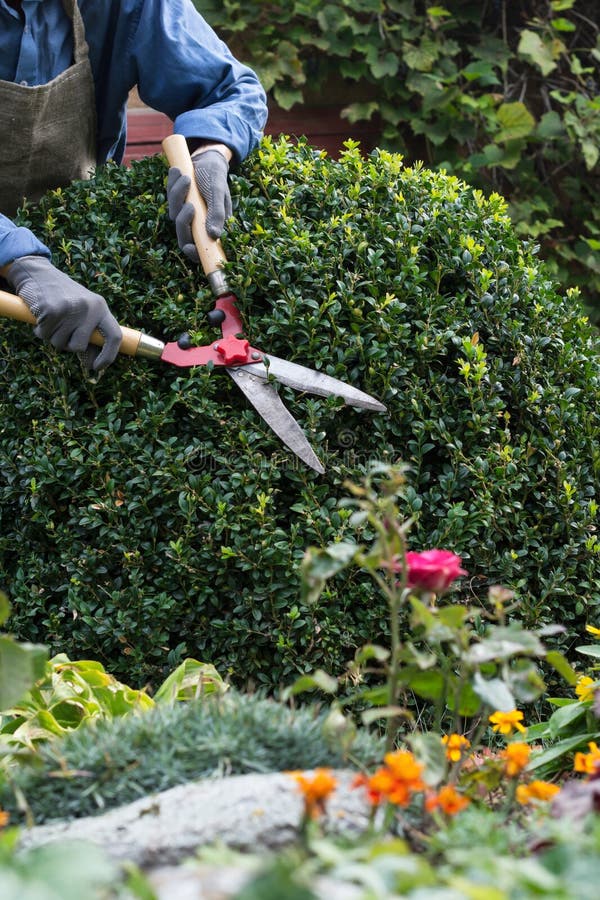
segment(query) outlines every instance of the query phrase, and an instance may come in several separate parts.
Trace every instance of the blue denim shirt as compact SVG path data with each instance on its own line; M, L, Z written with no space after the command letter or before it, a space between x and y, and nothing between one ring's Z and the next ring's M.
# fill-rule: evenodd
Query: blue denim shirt
M137 86L141 98L147 105L164 113L173 120L175 133L222 142L232 149L236 161L242 160L258 144L267 116L265 93L252 70L238 62L193 6L191 0L78 0L85 29L95 86L97 119L97 162L102 165L107 159L122 160L126 139L126 104L131 87ZM73 46L72 27L61 0L23 0L24 21L4 0L0 0L0 79L33 86L46 83L71 65ZM49 251L26 229L18 229L0 211L0 267L18 256Z

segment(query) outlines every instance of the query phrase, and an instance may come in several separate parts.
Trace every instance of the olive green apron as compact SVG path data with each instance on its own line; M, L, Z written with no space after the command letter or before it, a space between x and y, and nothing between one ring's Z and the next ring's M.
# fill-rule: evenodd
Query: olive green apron
M63 6L73 25L74 47L74 63L46 85L28 86L0 80L0 211L11 218L24 198L35 202L48 190L67 185L77 178L89 178L96 161L96 118L94 86L83 22L76 0L63 0Z

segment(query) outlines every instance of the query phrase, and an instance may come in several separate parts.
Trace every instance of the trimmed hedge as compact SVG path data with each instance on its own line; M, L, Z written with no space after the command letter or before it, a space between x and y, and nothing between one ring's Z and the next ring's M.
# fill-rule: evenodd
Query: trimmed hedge
M357 481L373 460L409 462L411 469L405 514L415 516L411 548L442 547L460 554L470 574L466 589L477 599L495 582L515 588L527 627L558 619L576 631L600 602L600 544L598 537L600 343L573 294L559 295L530 246L517 239L500 196L485 197L447 174L403 166L400 157L380 150L365 160L352 145L337 162L307 146L267 140L231 181L237 211L224 238L232 282L253 344L352 382L386 402L388 415L346 408L338 399L302 396L282 387L281 395L305 429L328 471L320 477L295 462L225 374L203 369L186 371L142 360L120 359L95 385L81 378L77 360L40 344L23 325L3 323L0 410L0 560L3 585L14 607L9 626L21 638L46 642L73 658L94 657L131 684L160 679L186 655L212 662L235 682L287 683L296 671L317 668L339 671L356 646L385 632L386 607L366 575L350 572L332 582L317 609L301 607L297 569L306 547L343 538L352 527L348 510L337 508L347 478ZM212 303L201 272L181 257L166 213L164 160L157 156L124 168L109 165L92 180L50 194L20 217L51 245L57 264L106 296L120 321L170 339L187 330L204 343L216 336L204 319Z

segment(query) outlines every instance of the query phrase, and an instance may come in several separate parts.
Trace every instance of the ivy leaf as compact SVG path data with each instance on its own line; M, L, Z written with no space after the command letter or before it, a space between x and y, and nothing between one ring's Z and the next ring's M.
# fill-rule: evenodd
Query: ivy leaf
M469 64L463 69L461 74L470 82L479 80L482 85L486 86L501 83L497 75L493 64L484 60L479 60Z
M580 142L581 149L583 154L587 170L590 171L594 169L600 157L600 151L598 147L597 139L593 138L588 138L581 141Z
M370 63L370 68L373 75L376 79L380 79L389 76L393 77L397 74L400 62L399 58L395 53L389 52L376 58Z
M501 127L501 130L495 139L499 142L504 142L526 137L532 133L535 129L536 121L534 117L522 102L519 101L515 102L502 104L498 109L497 114L497 120Z
M551 23L552 28L557 31L566 32L572 32L576 30L575 24L569 20L563 17L559 17L552 20Z
M553 110L546 113L542 116L537 126L536 135L543 140L548 140L564 134L564 126L561 117L557 112Z
M409 43L404 44L402 56L404 63L411 69L423 72L430 72L439 56L439 50L438 46L434 41L424 38L417 47Z
M545 43L537 33L526 29L522 32L518 47L518 53L537 66L545 77L557 67L554 56L553 49L549 44Z

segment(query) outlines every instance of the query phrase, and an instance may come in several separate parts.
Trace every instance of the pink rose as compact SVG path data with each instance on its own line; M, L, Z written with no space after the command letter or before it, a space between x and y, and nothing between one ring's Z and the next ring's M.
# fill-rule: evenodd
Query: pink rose
M445 592L455 579L468 573L460 567L461 559L453 553L445 550L434 549L421 552L406 552L406 561L408 576L408 586L437 593Z

